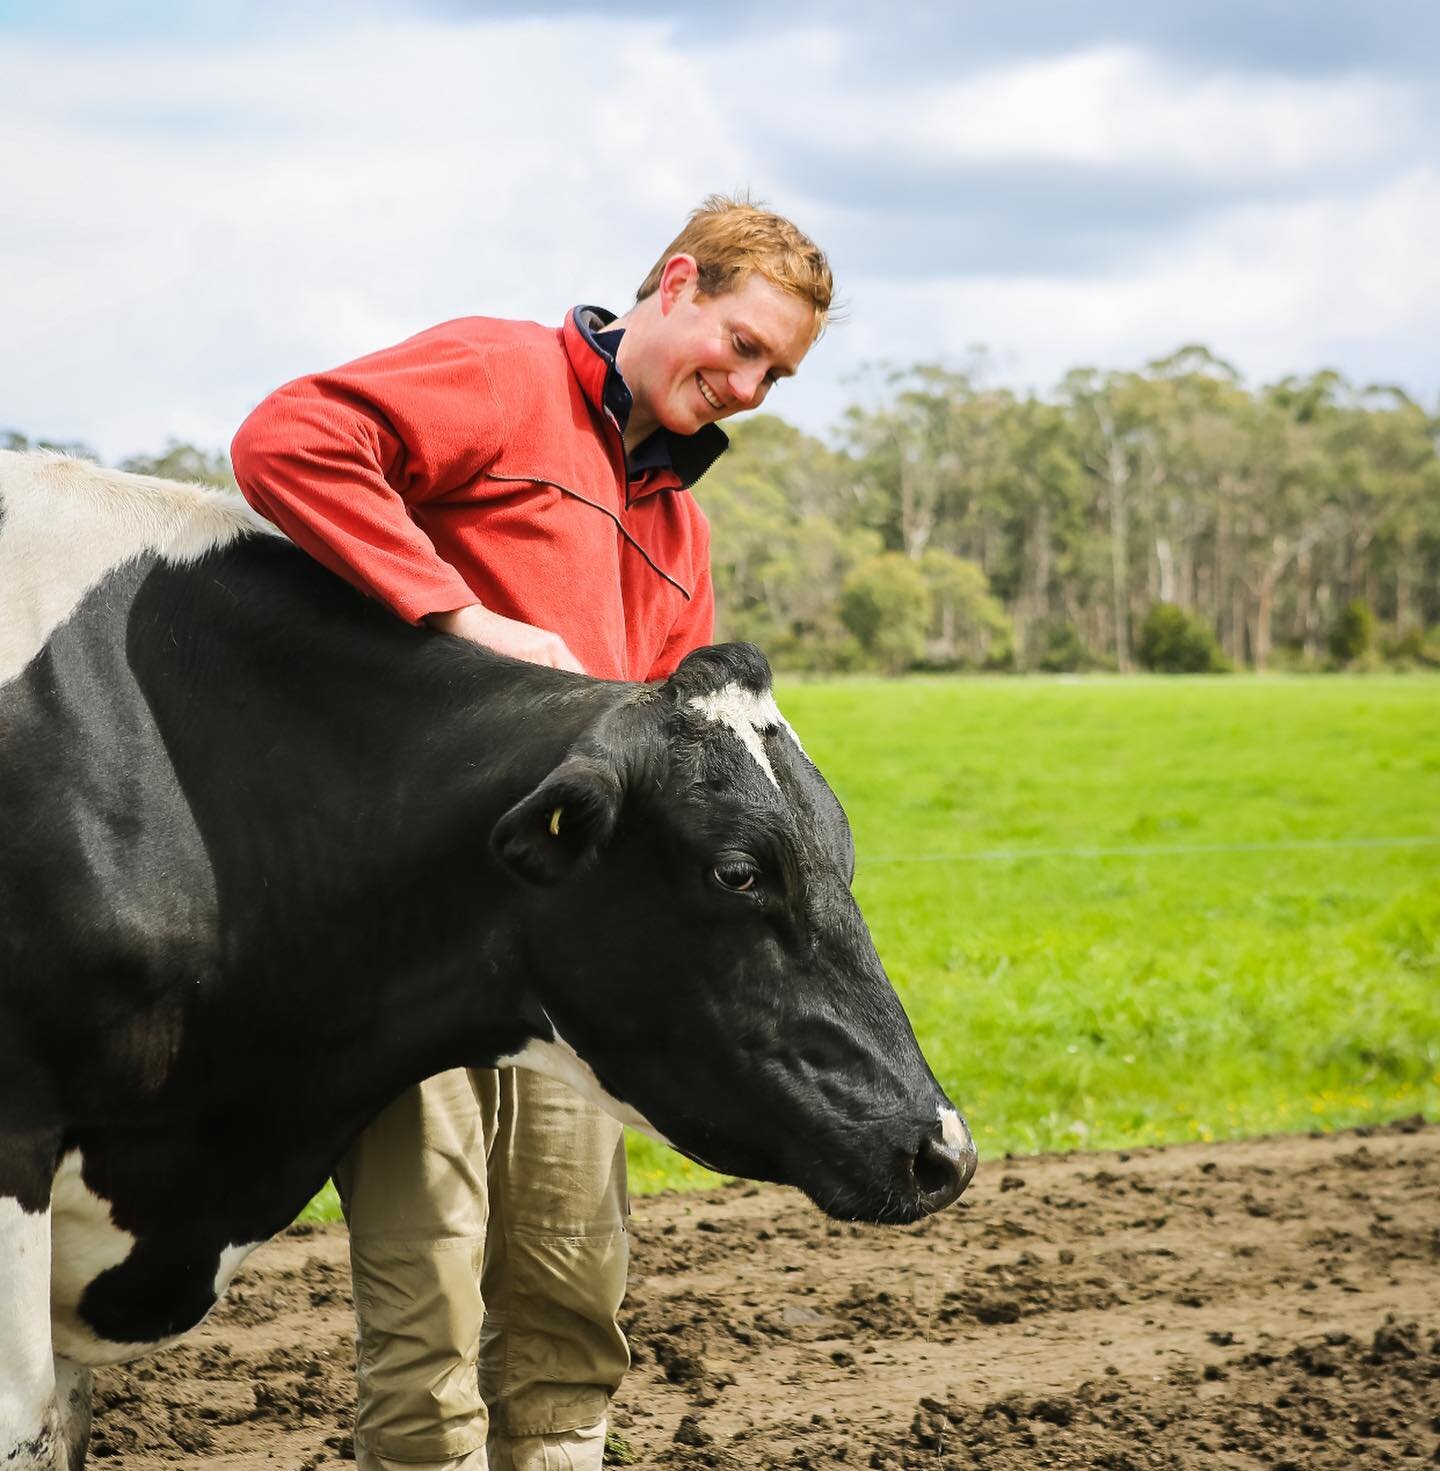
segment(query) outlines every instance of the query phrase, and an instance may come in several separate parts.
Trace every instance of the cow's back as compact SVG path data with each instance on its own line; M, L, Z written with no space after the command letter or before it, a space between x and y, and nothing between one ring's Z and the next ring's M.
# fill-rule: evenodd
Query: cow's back
M44 646L53 631L73 615L120 570L146 557L186 563L242 535L271 529L235 495L201 487L104 469L90 462L62 455L0 451L0 689L13 679Z

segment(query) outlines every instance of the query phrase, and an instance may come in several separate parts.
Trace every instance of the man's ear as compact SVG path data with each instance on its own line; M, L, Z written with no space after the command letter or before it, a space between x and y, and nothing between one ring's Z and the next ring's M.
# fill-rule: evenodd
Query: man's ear
M623 795L616 771L593 760L571 758L562 763L542 783L501 817L491 835L491 849L502 864L520 877L536 884L553 884L591 860L612 834L619 816Z
M668 314L676 304L685 297L687 291L692 291L698 286L699 272L698 264L694 256L681 253L671 256L663 268L657 293L663 314Z

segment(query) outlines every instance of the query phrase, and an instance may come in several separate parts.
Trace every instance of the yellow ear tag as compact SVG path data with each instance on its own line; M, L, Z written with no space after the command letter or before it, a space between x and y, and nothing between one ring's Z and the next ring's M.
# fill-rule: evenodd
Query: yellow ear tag
M563 808L557 807L553 812L550 818L549 825L549 831L552 836L558 836L560 829L560 820Z

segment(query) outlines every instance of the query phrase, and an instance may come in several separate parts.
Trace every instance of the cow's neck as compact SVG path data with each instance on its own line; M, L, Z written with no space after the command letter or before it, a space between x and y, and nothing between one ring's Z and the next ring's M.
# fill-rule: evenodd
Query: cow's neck
M244 985L273 993L253 1014L291 1012L298 1045L339 1059L368 1052L385 1075L419 1075L519 1049L527 1025L543 1026L526 986L526 936L513 879L499 870L488 845L496 819L547 775L596 716L629 697L630 686L590 682L498 657L403 625L282 546L252 541L219 558L215 577L189 579L182 638L148 642L141 675L211 861L224 965ZM244 1004L219 1010L219 1025L246 1027ZM389 1086L366 1075L362 1089Z

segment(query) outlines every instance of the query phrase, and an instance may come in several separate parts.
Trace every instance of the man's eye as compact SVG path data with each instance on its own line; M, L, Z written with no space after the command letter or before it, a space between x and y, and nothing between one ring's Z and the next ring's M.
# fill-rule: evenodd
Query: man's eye
M758 870L752 863L730 860L715 865L711 873L718 885L729 892L744 893L752 890L758 877Z
M732 343L735 349L740 355L748 357L753 355L755 349L754 344L735 334L732 338Z

